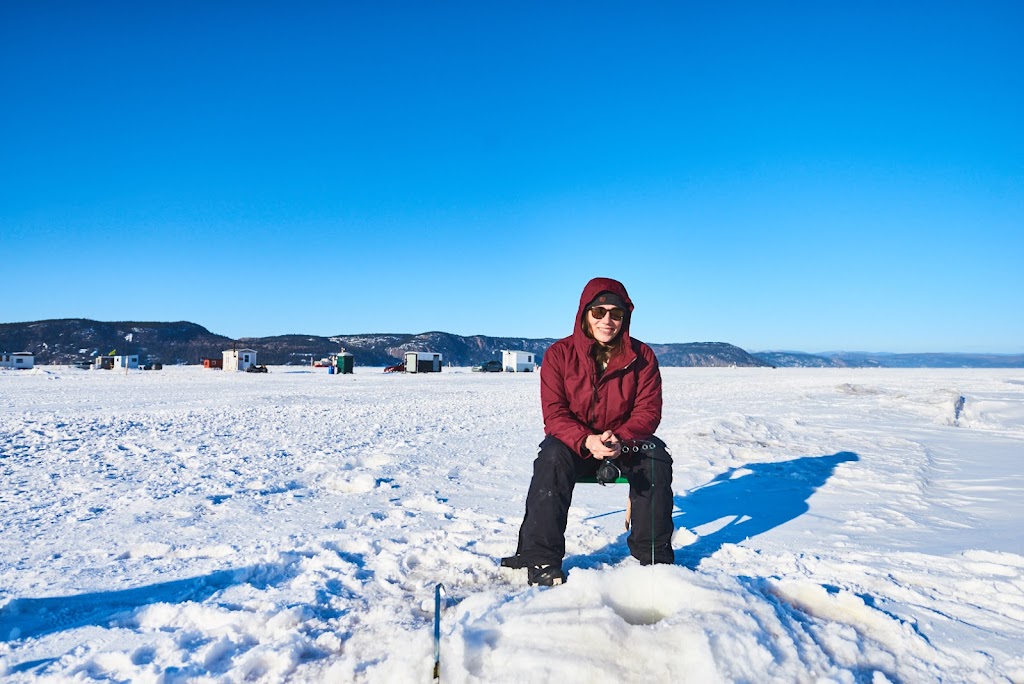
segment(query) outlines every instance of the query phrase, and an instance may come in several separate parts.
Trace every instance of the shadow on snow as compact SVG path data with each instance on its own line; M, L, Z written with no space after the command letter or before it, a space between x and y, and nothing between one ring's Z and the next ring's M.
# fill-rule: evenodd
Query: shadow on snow
M840 452L832 455L799 458L788 461L750 464L723 472L710 481L673 498L677 511L673 517L676 528L696 529L716 522L721 526L701 536L692 544L676 550L676 563L695 569L704 558L710 557L724 545L740 543L786 523L807 512L811 495L826 483L840 464L860 460L856 453ZM592 554L567 558L565 563L571 567L592 567L602 563L615 563L629 556L624 532L614 543Z
M692 568L697 566L702 559L711 556L725 544L735 544L768 531L800 516L809 510L808 501L813 493L826 483L839 464L859 460L853 452L840 452L830 456L806 457L780 462L751 464L722 473L706 484L689 491L685 496L674 496L675 506L682 512L674 516L676 526L693 530L707 524L724 521L724 525L712 532L702 536L694 543L677 551L677 562Z
M143 606L162 603L200 602L231 586L246 583L258 588L266 588L291 579L297 571L296 563L283 563L252 566L243 568L217 571L207 575L121 590L42 598L21 598L12 600L0 609L0 643L17 641L90 625L108 627L131 623L133 611Z

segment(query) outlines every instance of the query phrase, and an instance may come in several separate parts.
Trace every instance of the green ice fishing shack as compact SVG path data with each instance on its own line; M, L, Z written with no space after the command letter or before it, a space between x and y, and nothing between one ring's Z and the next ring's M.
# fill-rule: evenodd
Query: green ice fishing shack
M350 353L344 351L332 357L334 370L336 374L352 374L354 371L354 356Z

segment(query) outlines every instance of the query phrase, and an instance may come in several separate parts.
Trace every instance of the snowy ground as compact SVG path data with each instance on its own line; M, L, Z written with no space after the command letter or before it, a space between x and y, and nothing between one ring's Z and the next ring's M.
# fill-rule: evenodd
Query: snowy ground
M32 371L0 371L0 674L5 681L322 681L427 682L431 681L435 584L448 589L441 616L441 676L446 682L1024 682L1024 370L664 369L666 414L659 434L674 449L678 565L643 568L628 559L621 528L626 489L579 486L567 535L569 582L553 589L526 588L524 572L498 568L496 559L513 551L535 449L542 436L536 374L477 374L454 368L437 375L391 375L363 367L349 377L275 366L268 375L234 374L189 367L129 373L40 366Z

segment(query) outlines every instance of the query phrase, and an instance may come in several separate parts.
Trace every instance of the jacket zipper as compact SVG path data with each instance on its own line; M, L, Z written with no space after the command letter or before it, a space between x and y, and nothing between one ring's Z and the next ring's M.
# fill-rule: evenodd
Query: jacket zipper
M597 405L599 401L598 386L600 380L597 375L595 363L592 375L592 383L593 389L592 402L591 419L590 423L592 428L596 422ZM625 371L635 362L636 358L635 357L620 369L616 370L615 372ZM607 372L602 376L602 379L608 376Z

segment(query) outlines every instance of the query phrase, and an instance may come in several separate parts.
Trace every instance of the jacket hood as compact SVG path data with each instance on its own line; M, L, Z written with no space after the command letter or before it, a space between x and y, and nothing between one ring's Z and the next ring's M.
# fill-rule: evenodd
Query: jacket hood
M630 321L634 306L623 284L617 280L601 277L590 279L584 288L581 296L573 334L574 345L584 353L588 353L594 341L585 334L583 327L583 321L587 306L600 293L606 291L611 292L621 297L628 307L628 312L623 321L623 326L620 336L623 350L630 351L631 347L629 332Z

